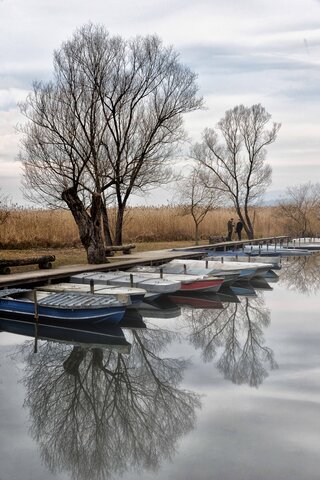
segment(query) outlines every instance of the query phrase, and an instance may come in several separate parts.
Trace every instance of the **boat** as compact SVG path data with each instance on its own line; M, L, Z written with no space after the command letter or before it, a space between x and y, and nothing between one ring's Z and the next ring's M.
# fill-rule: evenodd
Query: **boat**
M272 270L273 265L272 263L258 262L249 262L232 260L228 259L228 260L221 259L219 264L219 259L217 258L214 260L210 260L210 266L214 265L214 262L219 265L223 264L226 265L230 266L230 268L239 267L240 269L243 268L252 268L252 267L256 269L256 273L254 274L252 278L259 277L263 277L267 275L270 270Z
M68 321L64 321L63 325L50 324L39 322L35 329L35 323L29 320L13 319L7 319L0 317L0 328L2 331L29 337L35 337L39 340L70 344L76 346L80 346L84 349L93 348L106 348L115 350L119 353L130 353L131 344L128 342L122 329L116 325L111 326L105 323L76 326Z
M174 265L178 264L182 265L186 265L190 272L192 268L198 269L201 268L207 268L212 276L220 275L222 279L224 275L237 274L238 276L237 281L245 280L247 281L257 275L257 269L253 264L249 269L242 266L238 266L225 263L219 263L207 259L205 260L198 260L176 259L171 261L166 265Z
M155 294L157 295L169 293L179 290L181 287L181 282L171 279L162 279L158 277L149 278L151 277L138 273L134 274L120 271L110 272L88 272L75 275L70 278L70 282L88 284L92 280L94 281L94 285L108 285L125 286L142 288L147 291L146 297L150 297L149 293Z
M244 247L244 252L252 256L258 255L261 256L304 256L312 254L307 250L295 248L288 248L276 245L249 245Z
M256 263L260 263L264 264L267 263L272 265L272 270L280 270L282 267L282 260L281 256L258 256L260 255L253 256L246 254L240 254L226 255L221 251L219 256L218 254L218 259L229 262L232 261L253 264L254 267ZM213 260L211 255L208 259Z
M120 322L125 312L125 306L111 296L100 296L89 293L63 292L54 293L44 292L39 292L29 289L9 288L0 291L0 317L5 318L14 319L18 317L35 321L38 319L44 321L60 322L65 320L75 322L105 322L116 324Z
M172 274L185 275L190 275L203 277L218 278L223 280L222 285L231 284L238 280L240 276L239 272L236 273L232 272L218 272L213 275L212 273L212 269L199 265L199 267L186 264L188 263L182 262L181 263L173 261L169 262L158 267L151 267L147 266L139 267L139 272L152 272L156 273L160 276L160 272L167 274Z
M150 278L159 278L175 280L181 284L179 291L204 291L217 292L223 283L223 278L215 277L211 275L178 274L170 273L165 273L161 270L157 271L148 271L143 266L141 270L130 270L133 275L142 274Z
M89 293L93 293L99 295L110 295L115 298L121 303L125 305L138 304L142 301L146 293L146 290L138 288L123 287L111 286L95 285L92 279L92 284L68 283L61 283L46 285L37 288L37 290L52 292L66 292Z

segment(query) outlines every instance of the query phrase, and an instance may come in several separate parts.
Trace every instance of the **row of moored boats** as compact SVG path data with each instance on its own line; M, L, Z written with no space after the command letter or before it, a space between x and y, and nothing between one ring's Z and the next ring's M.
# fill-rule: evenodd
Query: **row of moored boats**
M190 294L197 293L217 293L226 288L259 278L273 279L278 277L275 271L281 268L281 257L288 255L287 249L297 255L308 255L312 250L292 248L282 249L270 246L247 246L243 251L209 252L211 254L202 260L186 259L175 259L158 267L143 266L127 271L90 272L82 273L72 276L69 282L45 285L34 290L25 288L8 288L0 291L0 318L13 319L19 318L23 320L53 322L100 323L119 324L128 308L136 308L144 301L149 301L159 296L177 293ZM314 249L320 249L320 242L312 242Z

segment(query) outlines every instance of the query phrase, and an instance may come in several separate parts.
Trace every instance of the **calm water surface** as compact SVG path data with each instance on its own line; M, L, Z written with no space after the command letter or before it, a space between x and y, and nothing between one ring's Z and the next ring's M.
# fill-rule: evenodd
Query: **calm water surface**
M206 480L319 480L320 422L320 255L285 261L278 281L252 283L244 295L235 296L230 290L220 297L193 298L169 297L139 312L147 328L123 329L131 345L130 353L123 353L115 347L91 348L40 340L37 354L33 353L34 339L5 332L0 332L0 439L0 480L74 479L79 480L125 479L132 480L197 479Z

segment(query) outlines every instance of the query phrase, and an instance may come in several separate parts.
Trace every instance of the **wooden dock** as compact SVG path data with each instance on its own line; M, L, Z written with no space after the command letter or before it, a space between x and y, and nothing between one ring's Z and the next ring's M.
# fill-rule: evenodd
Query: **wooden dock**
M88 272L118 270L125 270L138 265L157 265L171 260L174 258L200 258L204 256L200 249L225 250L235 248L239 249L246 244L262 244L274 242L283 243L290 238L283 236L279 237L270 237L251 240L223 242L182 248L140 252L136 252L130 256L120 257L115 257L114 261L103 264L92 265L85 264L73 265L69 265L48 270L35 270L27 272L16 273L0 276L0 288L5 288L17 286L27 286L34 287L55 281L60 281L67 280L72 275L84 272Z

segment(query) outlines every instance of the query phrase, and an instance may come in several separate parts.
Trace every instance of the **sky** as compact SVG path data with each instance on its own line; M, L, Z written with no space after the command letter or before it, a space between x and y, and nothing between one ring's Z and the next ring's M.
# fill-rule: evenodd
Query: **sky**
M240 104L249 106L260 102L272 116L273 121L282 123L278 138L268 149L267 160L273 169L273 182L267 198L275 198L284 194L287 187L309 182L320 182L320 0L120 0L116 2L108 0L0 0L0 195L8 195L14 203L26 204L21 191L22 170L18 158L20 135L15 127L24 121L16 103L25 99L35 80L50 80L52 73L52 52L61 46L62 42L70 38L76 29L88 22L103 24L110 33L129 38L139 35L158 34L165 45L172 45L180 55L181 62L188 65L198 76L199 93L204 97L205 109L185 115L185 125L191 142L200 141L202 131L208 127L214 127L228 109ZM173 195L171 187L152 193L146 201L150 204L170 203Z

